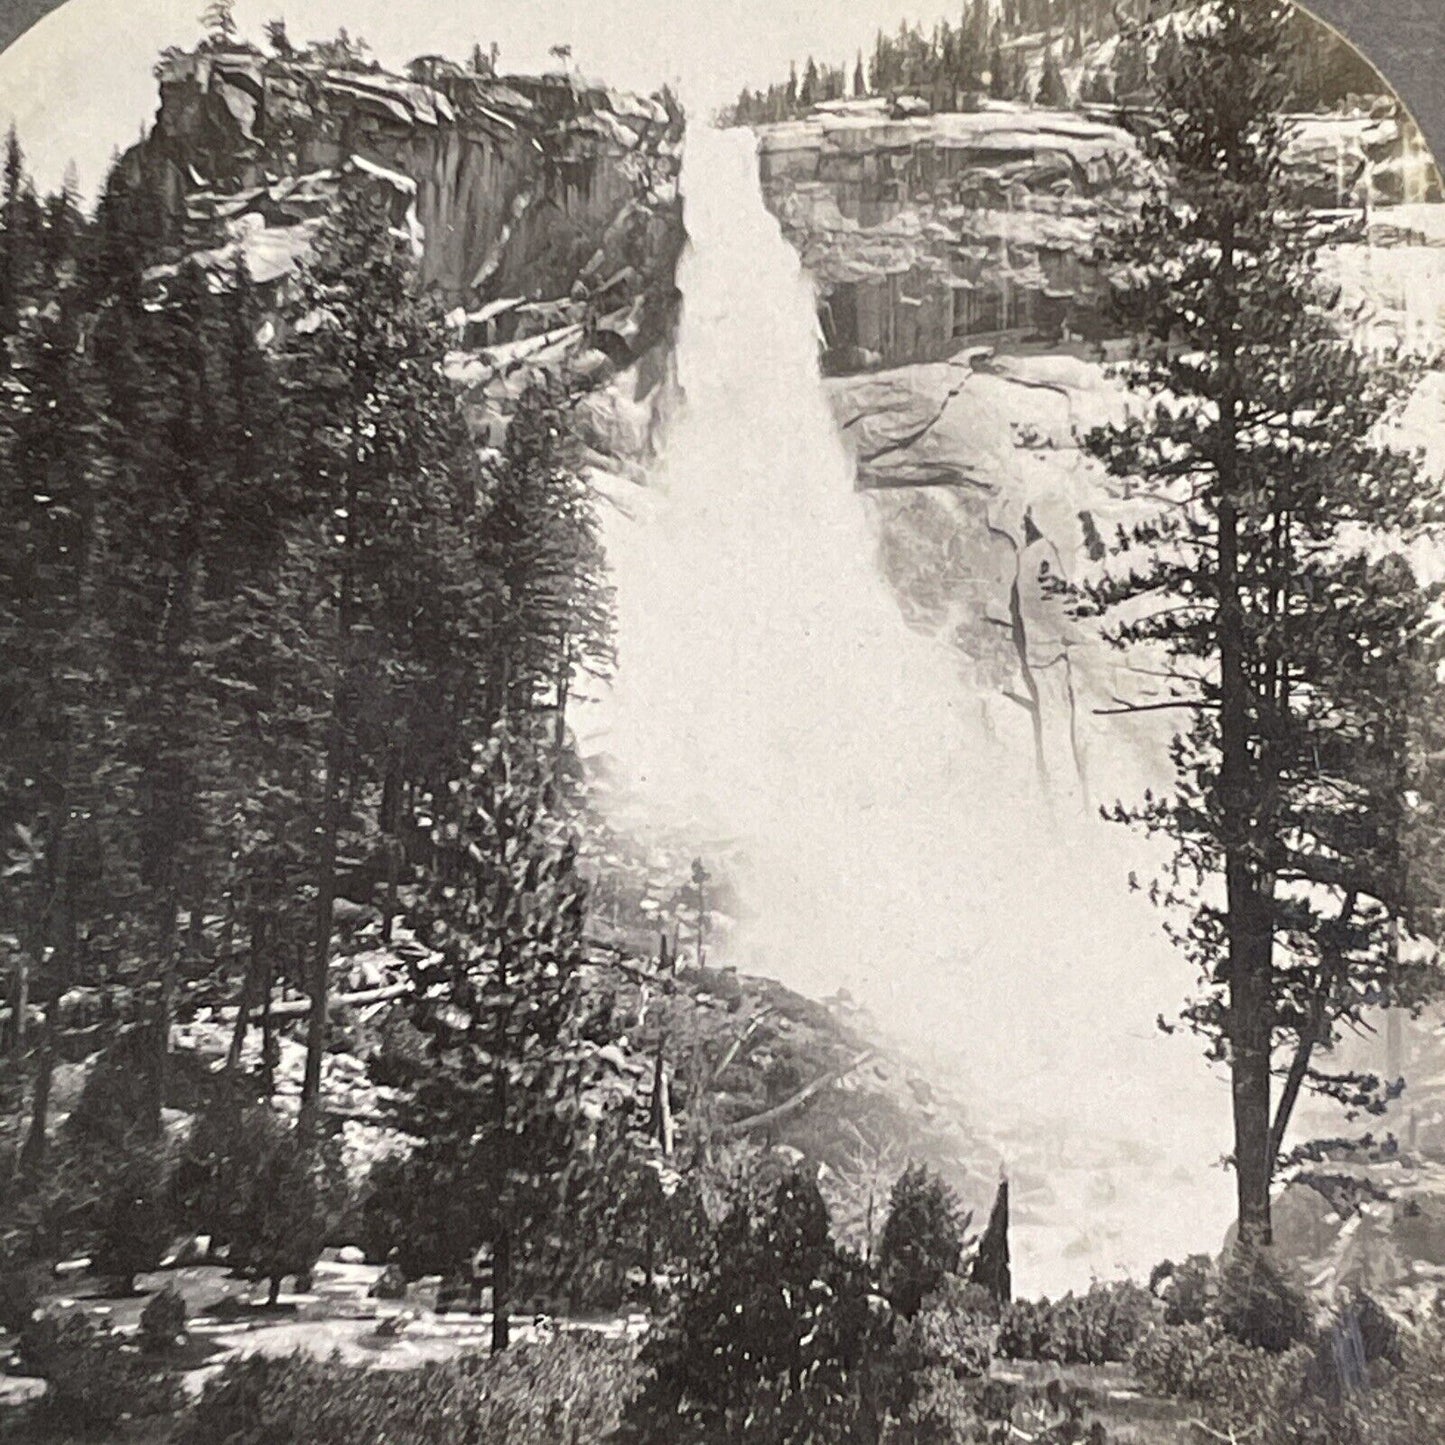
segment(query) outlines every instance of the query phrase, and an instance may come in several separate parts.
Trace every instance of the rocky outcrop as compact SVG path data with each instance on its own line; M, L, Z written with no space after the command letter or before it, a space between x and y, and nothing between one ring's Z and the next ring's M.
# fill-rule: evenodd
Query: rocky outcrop
M1130 213L1149 172L1133 129L1146 122L1104 109L1048 112L996 101L976 111L898 118L879 100L831 106L806 119L765 127L759 131L760 170L765 196L818 285L828 371L840 373L946 358L962 346L1003 337L1057 343L1107 334L1101 310L1104 283L1094 256L1101 225ZM1306 200L1323 208L1355 208L1438 199L1439 178L1412 124L1386 113L1308 117L1299 122L1288 159L1292 176Z
M897 120L865 107L766 128L759 134L760 167L765 196L818 284L829 371L846 372L909 362L938 360L984 336L1037 331L1054 337L1086 325L1099 284L1092 254L1100 220L1126 211L1142 177L1143 162L1133 136L1116 124L1073 113L1036 112L1000 105L977 111Z
M1151 170L1134 131L1147 120L1100 108L1055 112L996 101L970 112L904 117L876 100L828 104L807 118L757 130L763 194L816 286L829 392L841 432L880 522L881 561L912 621L951 642L995 732L1028 731L1038 710L1053 780L1073 776L1086 796L1125 737L1143 751L1117 783L1162 767L1168 727L1112 717L1121 687L1140 702L1140 683L1121 679L1122 658L1068 618L1058 582L1078 581L1131 510L1127 496L1088 458L1081 441L1090 429L1120 415L1128 399L1106 363L1120 348L1102 305L1107 282L1096 259L1102 229L1134 211ZM1332 251L1346 301L1383 340L1416 342L1445 332L1436 297L1442 268L1437 173L1408 120L1384 100L1372 109L1301 119L1288 160L1301 195L1321 208L1356 213L1355 242Z
M674 274L684 237L677 186L683 120L670 98L628 95L566 75L496 77L432 57L414 62L407 77L390 74L332 45L267 57L248 49L169 52L159 64L160 107L151 133L122 160L123 175L143 180L162 211L160 231L206 265L229 266L242 255L256 283L282 291L343 184L365 186L416 248L422 280L445 304L456 350L453 371L468 391L481 427L501 416L531 364L550 363L585 392L617 381L624 403L654 411L677 302ZM610 405L588 439L604 446L638 442L612 424Z

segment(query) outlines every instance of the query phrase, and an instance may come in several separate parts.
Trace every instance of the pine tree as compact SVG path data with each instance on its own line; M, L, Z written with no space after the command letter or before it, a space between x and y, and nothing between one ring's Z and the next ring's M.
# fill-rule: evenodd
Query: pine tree
M1030 99L1027 64L1021 49L1015 48L1009 54L1008 78L1006 86L1007 98L1018 101L1026 102Z
M612 592L607 582L593 494L572 466L568 454L570 429L559 384L543 379L530 386L520 399L499 458L489 469L485 510L478 527L476 572L496 580L489 607L487 703L482 718L487 727L504 718L527 720L546 707L552 711L560 747L570 684L576 670L604 676L612 664Z
M904 1318L913 1318L926 1298L959 1268L965 1222L961 1219L957 1198L942 1178L920 1165L908 1167L895 1183L879 1245L879 1267L889 1299Z
M12 124L7 136L2 189L0 193L0 345L16 335L18 327L20 301L30 287L38 218L31 184L25 170L24 157L16 129Z
M209 46L216 49L223 49L235 43L237 31L234 15L235 0L210 0L199 19L206 32L206 39Z
M861 48L857 56L853 73L852 92L854 98L861 98L867 94L867 85L864 71Z
M810 55L805 64L802 81L797 96L799 105L806 109L811 107L819 98L819 79L818 68Z
M91 420L95 398L81 343L83 316L76 269L85 224L64 190L33 212L23 201L30 187L12 143L3 216L15 290L11 294L15 332L7 338L8 366L0 393L0 445L6 525L0 556L0 711L5 725L0 757L0 821L11 844L6 919L18 942L17 1027L22 1037L30 999L44 997L45 1011L23 1166L38 1167L44 1155L60 996L76 979L85 929L101 906L95 866L97 831L114 806L103 793L110 774L97 748L107 720L102 653L94 595L100 479ZM9 235L11 225L23 228L23 238Z
M211 639L228 631L231 596L207 584L235 544L220 528L233 476L223 448L217 445L227 391L217 363L221 316L207 279L196 264L184 263L169 277L164 304L139 308L128 318L119 306L108 325L131 328L119 351L112 331L104 354L118 476L107 506L107 607L121 693L123 753L136 776L137 867L147 921L149 957L144 981L151 994L156 1063L150 1125L159 1130L176 977L181 951L180 914L185 911L198 923L225 844L213 804L226 766L228 721L223 694L205 661ZM115 375L117 360L128 374Z
M1003 1177L998 1186L988 1222L973 1261L970 1273L970 1282L987 1290L1000 1304L1007 1304L1012 1298L1012 1282L1008 1236L1009 1224L1009 1187L1007 1179Z
M1368 358L1350 340L1318 261L1315 224L1293 198L1284 175L1286 70L1282 38L1290 10L1270 0L1210 0L1158 87L1166 122L1147 144L1167 182L1110 242L1122 318L1146 339L1127 379L1157 405L1088 439L1090 450L1136 489L1144 513L1122 540L1126 563L1092 593L1106 615L1127 604L1136 616L1110 624L1113 642L1157 649L1174 680L1167 706L1192 718L1174 743L1174 786L1115 816L1174 842L1174 865L1152 894L1176 918L1170 930L1201 974L1204 991L1185 1016L1232 1075L1239 1229L1244 1241L1270 1241L1270 1187L1292 1112L1303 1088L1379 1108L1379 1080L1332 1075L1318 1064L1339 1029L1373 1001L1410 1002L1436 986L1438 974L1399 965L1399 932L1433 934L1435 905L1407 877L1407 837L1438 832L1415 800L1431 791L1420 774L1419 717L1434 685L1422 629L1430 599L1392 543L1439 511L1415 459L1378 442L1377 428L1407 393L1414 372L1400 357ZM1274 1068L1286 1081L1274 1100Z
M303 1130L313 1129L319 1107L320 1069L325 1043L330 947L346 781L379 781L389 744L408 715L416 717L416 689L426 681L426 656L466 651L459 629L481 630L468 611L449 635L443 623L455 586L471 596L461 571L466 523L475 502L475 486L455 397L441 371L445 340L431 308L415 291L413 262L374 199L358 188L346 194L320 240L317 258L302 278L307 301L320 319L314 329L294 332L283 365L290 464L315 500L313 546L323 600L313 642L331 675L324 715L322 804L315 886L317 906L310 986L312 1001L302 1115Z
M472 765L436 800L431 829L435 853L424 899L415 912L422 934L440 953L439 961L419 967L414 1022L431 1040L430 1062L415 1092L420 1176L430 1193L446 1190L448 1217L466 1216L451 1232L452 1264L459 1266L482 1241L491 1241L493 1265L493 1348L507 1347L512 1286L519 1266L543 1252L585 1124L580 1104L588 1076L587 1052L580 1042L579 970L583 961L586 893L568 820L557 801L554 776L535 741L503 725L477 747Z
M1044 53L1043 66L1037 96L1037 104L1042 107L1057 109L1067 107L1069 100L1068 92L1056 57L1051 46L1047 46Z
M1121 103L1137 102L1148 90L1150 82L1148 55L1145 45L1136 32L1131 31L1120 36L1114 58L1114 92Z
M995 44L990 55L990 70L989 93L993 99L1007 99L1009 90L1009 78L1003 53L1000 45Z

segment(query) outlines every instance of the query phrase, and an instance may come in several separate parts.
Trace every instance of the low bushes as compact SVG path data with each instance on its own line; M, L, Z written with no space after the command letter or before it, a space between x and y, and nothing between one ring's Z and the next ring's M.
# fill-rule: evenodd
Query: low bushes
M939 1288L925 1298L914 1318L901 1321L896 1328L894 1346L901 1371L907 1376L935 1368L943 1369L958 1379L977 1379L987 1375L992 1358L995 1326L988 1307L994 1301L987 1293L950 1275Z
M996 1325L988 1307L995 1304L991 1295L954 1277L947 1277L939 1288L925 1298L913 1319L901 1319L896 1326L890 1363L892 1384L887 1437L891 1445L948 1445L970 1439L980 1420L980 1389L988 1374Z
M1304 1290L1270 1251L1239 1244L1233 1249L1219 1277L1217 1298L1212 1313L1225 1333L1240 1343L1274 1353L1282 1353L1312 1338L1315 1332L1314 1311Z
M183 1341L186 1334L186 1305L183 1296L173 1287L168 1286L151 1297L144 1308L140 1318L140 1337L143 1348L154 1354L163 1354L172 1350Z
M996 1349L1001 1356L1012 1359L1098 1365L1125 1361L1158 1318L1158 1302L1145 1290L1129 1282L1097 1284L1082 1296L1068 1295L1057 1301L1015 1301L1003 1310Z
M228 1363L182 1420L174 1445L562 1445L603 1440L615 1429L621 1408L632 1392L638 1375L633 1346L626 1341L575 1332L541 1343L519 1345L499 1356L478 1356L410 1371L372 1371L299 1355L277 1359L257 1356Z
M1270 1353L1252 1348L1225 1335L1214 1325L1163 1325L1146 1336L1134 1351L1130 1363L1141 1385L1151 1393L1200 1404L1225 1405L1236 1395L1245 1376L1285 1376L1302 1369L1303 1354L1289 1354L1287 1368L1281 1369Z
M109 1426L128 1416L159 1415L175 1410L180 1396L175 1384L159 1373L138 1348L92 1318L78 1313L61 1316L41 1314L29 1321L21 1333L19 1354L23 1370L48 1382L43 1412L67 1424L86 1427Z
M1253 1445L1422 1445L1423 1441L1445 1440L1445 1337L1437 1323L1416 1331L1404 1331L1367 1295L1346 1302L1312 1349L1300 1343L1283 1352L1245 1345L1225 1334L1219 1324L1159 1326L1138 1346L1131 1363L1145 1390L1181 1401L1221 1439L1249 1439Z
M1205 1253L1187 1256L1180 1265L1168 1260L1155 1268L1150 1277L1150 1288L1164 1303L1164 1323L1170 1325L1203 1324L1213 1311L1217 1294L1218 1280L1213 1260Z

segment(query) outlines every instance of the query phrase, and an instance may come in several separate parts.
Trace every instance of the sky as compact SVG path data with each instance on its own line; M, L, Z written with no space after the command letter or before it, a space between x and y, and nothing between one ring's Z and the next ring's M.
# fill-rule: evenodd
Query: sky
M259 42L265 21L282 16L296 42L333 35L340 25L369 42L381 63L394 68L425 52L467 56L474 41L499 43L503 71L554 68L548 47L567 43L581 72L623 87L652 91L665 80L679 87L693 109L727 100L745 83L756 85L786 73L788 60L813 54L836 65L867 46L878 26L896 27L905 10L894 0L655 0L497 0L485 5L458 4L456 0L237 0L236 17L242 34ZM202 0L70 0L0 55L0 125L14 120L39 184L58 185L68 162L74 162L83 192L93 195L115 150L133 143L156 111L156 90L150 69L162 47L191 44L199 37ZM955 6L919 9L914 2L906 7L910 18L932 21Z

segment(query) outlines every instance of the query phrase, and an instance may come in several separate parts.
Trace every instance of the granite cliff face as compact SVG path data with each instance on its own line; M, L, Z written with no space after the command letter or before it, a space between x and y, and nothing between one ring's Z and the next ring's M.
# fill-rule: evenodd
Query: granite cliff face
M1100 225L1130 212L1147 177L1147 164L1122 114L1103 108L1057 112L998 102L974 111L897 118L882 99L834 104L805 119L760 129L760 174L766 198L818 284L827 370L844 373L945 358L979 338L1057 342L1105 334L1099 310L1101 282L1094 255ZM1289 160L1294 177L1310 202L1323 208L1356 208L1438 199L1438 178L1412 127L1392 115L1314 116L1299 124Z
M582 409L584 433L600 453L629 461L646 449L665 389L667 341L676 312L675 265L684 239L676 184L684 119L671 97L627 95L570 75L496 77L433 56L413 62L406 77L390 74L333 44L269 57L248 49L169 52L157 67L161 102L151 133L122 160L123 173L160 199L162 232L204 262L222 267L243 254L255 282L281 292L342 184L365 185L416 247L423 282L450 307L455 377L467 389L480 430L495 429L532 362L560 368L579 392L598 392Z
M885 99L830 103L805 118L757 129L762 192L817 288L823 370L839 426L856 459L856 479L880 518L881 561L912 621L955 644L962 674L997 733L1027 735L1037 713L1045 769L1087 797L1092 783L1133 781L1163 761L1158 725L1120 747L1121 720L1092 717L1116 694L1120 659L1064 616L1053 581L1075 576L1129 512L1128 502L1079 447L1085 431L1121 413L1128 400L1106 364L1126 343L1111 331L1096 252L1102 229L1136 208L1149 168L1132 128L1142 123L1104 106L1061 112L996 101L970 112L903 115ZM1348 298L1366 303L1368 327L1415 338L1440 326L1438 281L1445 272L1438 173L1411 126L1382 103L1374 111L1301 118L1288 160L1294 179L1311 205L1358 217L1358 239L1332 256Z
M961 682L1004 747L1033 750L1046 788L1085 807L1158 784L1166 766L1168 719L1105 716L1119 697L1149 700L1125 658L1064 612L1055 582L1082 576L1132 509L1128 490L1106 477L1079 444L1088 430L1122 413L1131 400L1108 365L1128 343L1108 326L1095 250L1102 228L1135 205L1148 168L1134 136L1113 116L998 106L971 113L894 118L885 102L862 102L758 130L762 192L815 284L826 390L877 524L880 561L911 624L954 647ZM1322 1289L1362 1283L1398 1296L1438 1282L1445 1260L1441 1061L1445 1037L1438 1019L1387 1018L1377 1039L1349 1043L1339 1063L1408 1081L1368 1148L1326 1145L1294 1171L1279 1205L1278 1239ZM1405 342L1437 355L1445 330L1445 216L1436 169L1407 124L1381 106L1375 112L1302 118L1289 159L1294 179L1313 207L1354 218L1353 238L1323 254L1363 344ZM1445 382L1429 374L1401 422L1401 438L1441 462L1437 420ZM1298 1138L1362 1131L1321 1105L1298 1119Z

